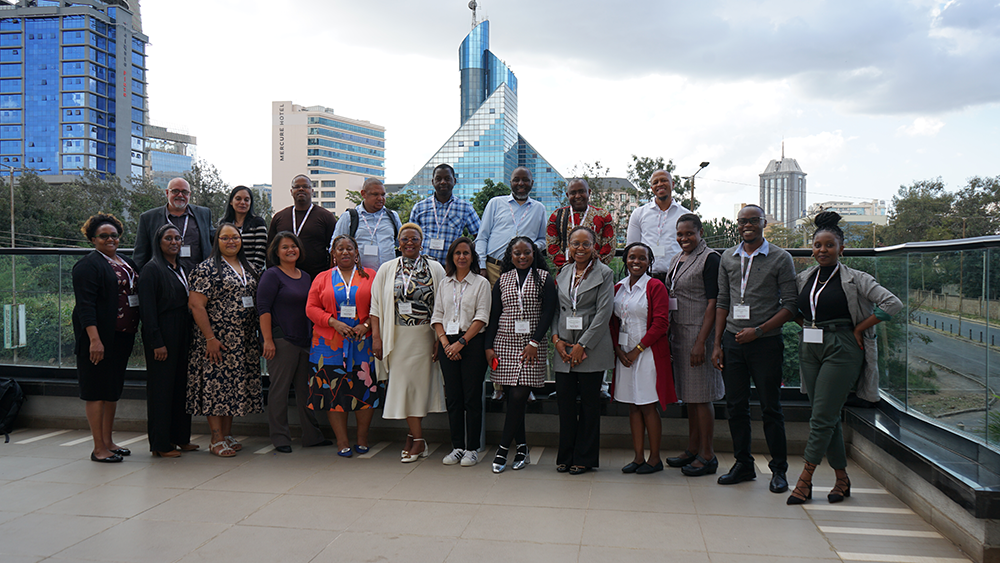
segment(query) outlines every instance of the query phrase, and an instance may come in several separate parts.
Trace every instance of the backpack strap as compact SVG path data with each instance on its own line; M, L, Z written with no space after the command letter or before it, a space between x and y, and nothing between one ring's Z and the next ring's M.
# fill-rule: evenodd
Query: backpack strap
M350 217L350 229L349 233L351 237L356 239L356 234L359 224L359 213L356 208L352 207L347 210Z
M397 215L387 208L386 210L390 217L390 221L393 227L393 240L398 242L399 229L401 225L397 223ZM395 253L396 257L402 256L400 248L397 243Z

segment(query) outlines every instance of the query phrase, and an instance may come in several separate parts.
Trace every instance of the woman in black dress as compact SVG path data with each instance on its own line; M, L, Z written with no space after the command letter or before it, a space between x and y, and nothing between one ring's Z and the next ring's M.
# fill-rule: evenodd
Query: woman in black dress
M190 336L191 318L188 306L188 290L187 273L180 265L178 259L183 241L181 233L173 224L167 223L159 228L153 237L152 258L142 270L138 281L144 348L147 370L147 428L150 450L155 457L178 457L181 451L193 451L199 447L190 443L191 431L191 416L185 412L188 348Z
M132 351L139 322L139 303L136 285L136 266L130 259L116 255L123 224L112 215L102 213L91 216L80 229L96 249L80 260L73 268L73 283L75 298L73 314L80 396L86 403L86 416L93 436L94 446L90 460L98 462L119 462L132 452L115 444L112 439L112 430L117 404L123 390L125 370Z

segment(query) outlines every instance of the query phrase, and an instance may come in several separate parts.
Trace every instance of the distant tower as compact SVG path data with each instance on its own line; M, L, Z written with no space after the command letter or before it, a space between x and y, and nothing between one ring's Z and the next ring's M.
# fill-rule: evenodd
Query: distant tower
M771 160L763 173L760 174L760 204L769 218L773 219L772 223L792 228L796 219L806 215L806 176L795 159L784 157L784 145L782 141L782 154L780 160Z

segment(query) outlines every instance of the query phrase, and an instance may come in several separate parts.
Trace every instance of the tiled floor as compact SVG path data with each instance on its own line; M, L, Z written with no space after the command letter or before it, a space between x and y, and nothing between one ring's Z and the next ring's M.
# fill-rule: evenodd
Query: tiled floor
M491 452L477 467L442 466L439 459L450 448L434 443L431 458L412 464L399 463L400 443L380 444L365 459L336 457L334 448L298 449L291 455L274 453L264 437L245 439L243 452L234 459L221 459L201 451L168 460L150 457L144 435L124 433L115 439L134 451L121 465L89 462L90 443L86 432L28 429L12 434L10 444L0 444L0 561L6 563L90 561L171 562L175 561L324 562L372 561L409 562L459 561L634 562L790 563L799 561L958 562L969 560L950 542L857 467L851 469L853 496L837 506L828 504L824 496L834 481L832 471L822 466L816 477L816 500L799 508L784 505L787 496L768 493L766 463L758 459L759 480L730 487L717 486L714 476L686 479L677 469L647 476L625 475L618 469L631 458L631 451L602 450L602 469L576 477L555 472L553 448L534 448L530 467L494 476L490 469ZM722 468L728 468L732 457L721 455ZM791 479L802 462L795 460ZM205 448L205 437L194 439Z

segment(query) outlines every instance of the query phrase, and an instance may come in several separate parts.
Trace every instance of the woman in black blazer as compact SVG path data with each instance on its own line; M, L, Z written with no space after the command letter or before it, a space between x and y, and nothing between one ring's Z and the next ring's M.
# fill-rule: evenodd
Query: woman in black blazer
M139 322L139 306L135 263L116 254L122 229L122 223L112 215L100 213L88 218L81 230L96 250L83 258L73 267L73 283L75 298L73 314L80 396L86 403L86 416L93 435L94 445L90 460L98 462L119 462L132 452L115 444L111 438L117 400L121 397L127 363L132 351Z
M187 274L178 259L183 241L181 233L173 224L167 223L157 230L152 241L152 258L142 270L138 281L143 339L147 370L147 428L150 451L156 457L180 457L180 451L193 451L199 447L190 443L191 431L191 415L186 413L187 364L191 319L188 303L188 289Z

